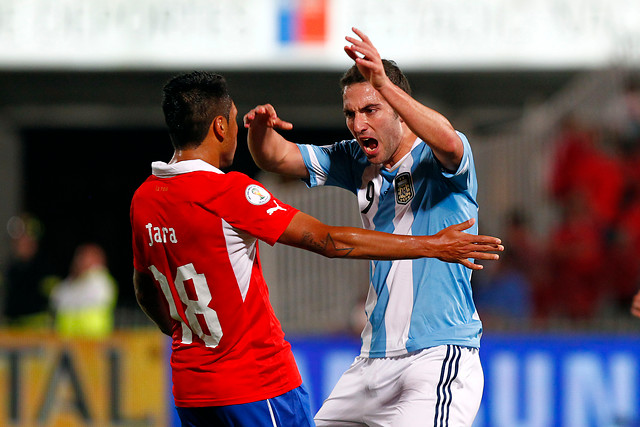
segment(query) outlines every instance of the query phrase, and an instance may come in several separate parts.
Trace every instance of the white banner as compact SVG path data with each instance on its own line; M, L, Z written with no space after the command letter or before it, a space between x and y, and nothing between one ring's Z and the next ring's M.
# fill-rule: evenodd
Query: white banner
M384 57L395 59L402 67L426 69L589 68L618 64L640 66L640 1L630 0L423 0L206 0L0 0L0 69L46 68L129 69L152 69L205 66L218 69L279 68L343 69L350 62L342 50L345 37L355 25L368 33Z

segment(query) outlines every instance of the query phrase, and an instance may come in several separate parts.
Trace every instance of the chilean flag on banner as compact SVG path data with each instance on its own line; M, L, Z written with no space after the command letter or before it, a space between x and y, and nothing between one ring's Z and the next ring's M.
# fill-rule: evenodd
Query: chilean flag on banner
M283 43L322 43L326 41L327 37L327 12L328 0L281 0L279 3L279 11L278 15L279 23L279 40Z

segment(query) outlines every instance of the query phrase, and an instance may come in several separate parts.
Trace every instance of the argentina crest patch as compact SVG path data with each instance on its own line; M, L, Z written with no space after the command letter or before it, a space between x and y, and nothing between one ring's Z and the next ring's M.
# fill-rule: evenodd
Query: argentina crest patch
M404 205L410 202L413 198L415 194L414 189L412 178L410 172L404 172L398 175L397 175L394 181L395 188L396 202Z

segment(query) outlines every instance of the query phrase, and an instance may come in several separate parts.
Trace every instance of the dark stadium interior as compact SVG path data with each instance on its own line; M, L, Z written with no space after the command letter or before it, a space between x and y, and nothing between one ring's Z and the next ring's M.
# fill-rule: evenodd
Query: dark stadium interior
M36 214L46 225L44 247L54 256L61 275L65 274L75 246L86 241L95 241L103 245L110 256L109 265L120 286L120 304L135 305L130 283L131 271L130 236L128 217L129 202L134 190L149 174L152 160L169 160L172 150L164 129L160 107L161 87L174 71L152 73L131 71L110 72L0 71L0 106L7 120L20 135L22 172L24 187L22 209ZM480 133L517 117L527 103L544 100L565 84L576 73L572 71L521 72L409 72L415 97L428 99L451 117L468 121L472 116L473 132ZM248 109L260 103L269 102L276 106L281 116L294 123L294 129L286 134L291 140L324 143L344 139L349 135L343 123L338 85L339 72L222 71L228 80L241 117ZM240 126L238 150L232 169L255 175L257 169L246 148L246 131Z

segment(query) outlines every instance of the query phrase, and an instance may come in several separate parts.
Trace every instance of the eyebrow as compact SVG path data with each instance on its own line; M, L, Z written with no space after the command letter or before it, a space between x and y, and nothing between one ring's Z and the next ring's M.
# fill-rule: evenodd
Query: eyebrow
M372 107L377 107L383 104L379 103L370 103L366 105L359 109L357 109L361 111ZM346 114L346 113L355 111L355 109L343 108L343 113Z

